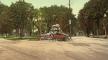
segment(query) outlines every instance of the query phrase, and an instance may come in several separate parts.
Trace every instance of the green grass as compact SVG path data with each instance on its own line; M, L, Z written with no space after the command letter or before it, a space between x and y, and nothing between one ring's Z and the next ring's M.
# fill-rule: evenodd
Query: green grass
M8 40L13 40L14 41L19 40L23 40L36 41L40 39L37 37L29 37L31 36L27 37L17 37L10 36L6 37L0 37L5 39Z

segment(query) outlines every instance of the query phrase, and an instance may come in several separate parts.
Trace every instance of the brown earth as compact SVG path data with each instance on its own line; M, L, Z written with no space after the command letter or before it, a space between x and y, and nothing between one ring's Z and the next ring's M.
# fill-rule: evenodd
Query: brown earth
M25 40L21 41L13 41L2 39L0 39L0 60L108 60L108 39L101 39L95 38L79 37L73 37L72 40L66 42L58 41L29 41Z

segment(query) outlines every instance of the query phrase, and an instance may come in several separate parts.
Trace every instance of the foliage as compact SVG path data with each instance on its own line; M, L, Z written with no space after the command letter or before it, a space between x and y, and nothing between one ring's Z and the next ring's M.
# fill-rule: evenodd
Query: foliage
M47 29L49 29L46 31L49 31L52 25L55 24L60 24L61 28L64 32L69 33L69 19L73 20L72 21L72 24L76 22L75 20L76 20L74 15L70 12L69 8L68 8L64 6L58 6L54 5L50 7L46 7L40 8L41 17L43 18L43 21L44 19L47 25ZM70 19L69 17L70 15ZM71 10L72 10L72 9L71 8ZM72 25L72 27L73 27L73 26Z
M24 2L25 1L18 1L18 2L11 4L10 9L11 9L10 12L12 13L11 17L13 20L14 25L14 29L16 29L16 32L21 36L23 36L25 32L29 32L31 35L32 30L33 16L33 12L34 8L33 8L32 4Z
M10 18L9 14L10 16L10 10L9 12L10 8L9 7L3 4L1 4L0 7L0 33L3 34L11 33L13 29L13 25L11 24L13 24L11 19Z
M70 29L69 20L70 19L72 20L71 29L73 35L76 30L77 25L77 21L78 22L76 18L75 19L75 15L72 13L72 9L67 8L69 7L61 6L53 5L49 7L42 7L38 9L35 9L31 3L28 3L24 1L20 1L20 0L16 2L11 4L9 7L3 4L0 4L0 19L1 17L0 22L0 34L12 34L17 36L24 37L24 35L28 35L26 36L30 35L31 36L34 32L34 30L36 34L36 32L40 33L38 34L45 33L49 32L50 29L53 24L60 24L61 28L64 31L62 32L69 33Z
M89 0L91 1L87 2L82 10L80 10L78 18L80 21L81 28L82 28L84 32L88 35L91 33L96 34L94 35L98 34L96 35L101 34L102 34L102 32L101 27L102 29L101 25L103 25L101 23L103 19L105 13L108 8L107 9L108 5L108 3L107 5L108 1L106 0Z

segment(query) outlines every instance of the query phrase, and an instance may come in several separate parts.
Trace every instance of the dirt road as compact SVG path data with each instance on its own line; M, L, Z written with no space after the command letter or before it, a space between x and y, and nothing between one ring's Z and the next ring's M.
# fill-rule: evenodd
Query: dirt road
M0 60L108 60L108 39L104 40L106 39L89 38L85 37L73 37L71 41L64 42L56 41L57 42L53 41L29 41L25 40L21 41L12 41L1 39L0 40Z

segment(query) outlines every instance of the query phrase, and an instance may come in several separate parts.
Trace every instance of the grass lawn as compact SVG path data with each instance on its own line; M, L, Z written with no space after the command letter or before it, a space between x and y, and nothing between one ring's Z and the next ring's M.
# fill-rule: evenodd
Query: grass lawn
M40 39L38 37L34 37L30 36L22 37L11 36L3 37L5 36L0 36L0 38L3 38L7 40L14 40L12 41L17 40L25 40L36 41Z

